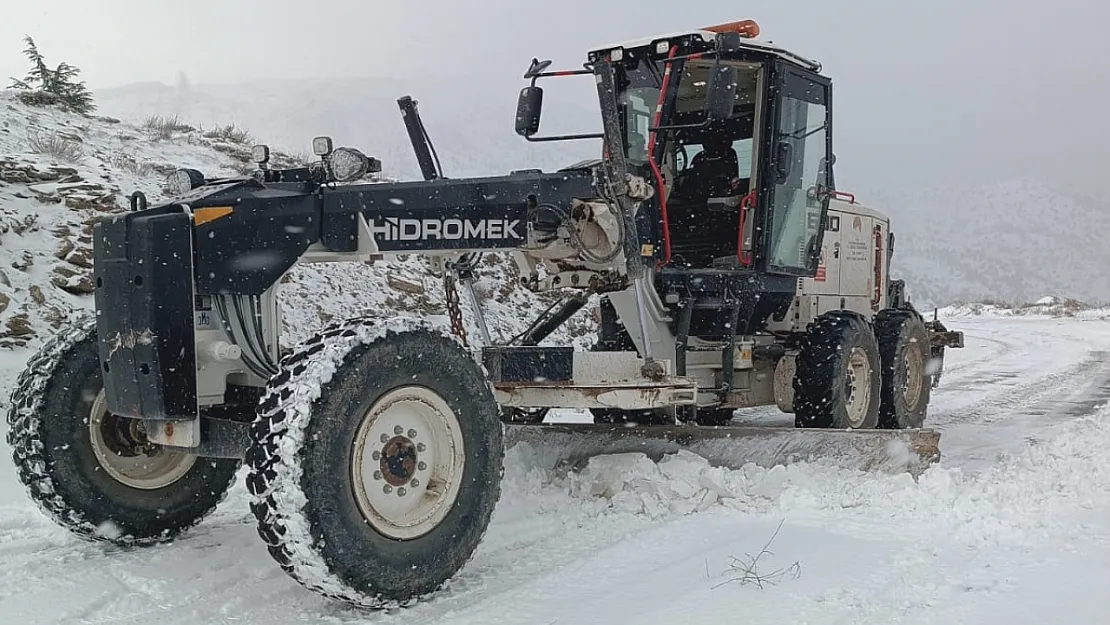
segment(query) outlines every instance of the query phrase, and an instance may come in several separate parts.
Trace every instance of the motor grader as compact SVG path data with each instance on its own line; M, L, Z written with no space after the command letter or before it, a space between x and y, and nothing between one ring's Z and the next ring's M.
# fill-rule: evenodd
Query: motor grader
M595 443L595 453L633 449L656 455L684 446L730 467L756 460L758 447L801 457L888 453L893 443L928 461L936 459L938 435L922 427L945 347L962 346L962 336L920 316L889 273L893 239L888 218L859 204L834 184L831 83L817 63L759 39L755 22L745 21L594 49L582 69L555 73L534 59L519 97L516 131L529 141L600 140L601 158L550 172L523 170L489 178L445 178L411 97L398 100L424 181L359 182L381 162L322 137L312 143L319 162L274 170L265 145L256 149L257 173L239 178L207 178L196 170L179 170L168 180L169 199L153 205L136 192L129 211L101 219L94 229L95 313L74 320L31 357L12 395L9 439L20 479L45 513L83 538L145 546L173 539L215 509L245 462L251 510L270 553L287 573L310 589L364 607L404 606L433 594L461 570L479 545L500 494L504 446L517 439L559 445L572 435ZM330 325L293 349L282 348L277 294L282 277L298 263L360 261L413 253L425 255L444 276L451 323L384 312ZM509 253L518 265L522 288L565 295L518 335L502 342L489 335L475 299L477 333L467 333L458 292L470 298L476 263L487 253ZM596 82L602 125L600 133L540 137L543 78L585 75ZM544 339L592 300L600 299L601 327L591 350L546 344ZM793 417L793 427L761 428L728 425L737 409L774 405ZM588 409L594 423L544 424L550 409Z

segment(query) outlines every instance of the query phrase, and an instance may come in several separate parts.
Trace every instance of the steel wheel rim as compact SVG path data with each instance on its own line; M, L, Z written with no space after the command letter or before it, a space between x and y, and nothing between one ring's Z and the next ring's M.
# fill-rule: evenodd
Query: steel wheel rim
M920 350L909 348L905 353L903 360L904 371L906 378L903 387L904 398L908 406L915 406L918 402L924 387L925 368L924 357Z
M869 391L871 384L871 371L866 352L861 347L855 347L850 350L845 380L846 408L849 428L859 428L863 426L870 407L871 399Z
M358 507L364 518L376 531L390 538L402 540L418 538L438 526L453 506L459 494L465 462L464 444L458 417L439 394L425 387L411 386L394 389L375 402L363 417L355 437L350 467L354 494Z
M141 490L154 490L166 487L180 480L191 470L197 459L195 455L158 449L156 445L141 442L146 439L141 430L141 421L118 417L108 413L105 392L101 389L93 402L88 420L91 445L98 462L107 474L125 486ZM153 455L146 453L153 450Z

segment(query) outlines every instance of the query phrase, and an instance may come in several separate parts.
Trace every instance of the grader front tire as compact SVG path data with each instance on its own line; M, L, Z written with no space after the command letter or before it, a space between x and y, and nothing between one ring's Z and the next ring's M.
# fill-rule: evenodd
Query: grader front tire
M302 585L328 596L367 608L383 608L410 605L442 588L469 560L482 539L500 493L503 454L499 411L481 367L455 339L416 321L381 323L363 319L324 331L285 359L262 400L259 420L252 427L248 483L260 535L281 567Z

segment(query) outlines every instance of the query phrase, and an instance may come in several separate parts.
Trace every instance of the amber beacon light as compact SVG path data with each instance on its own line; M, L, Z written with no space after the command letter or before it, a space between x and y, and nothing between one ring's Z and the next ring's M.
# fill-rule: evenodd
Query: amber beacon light
M757 23L753 20L748 19L705 27L701 30L717 33L735 32L745 38L756 38L760 33L760 29Z

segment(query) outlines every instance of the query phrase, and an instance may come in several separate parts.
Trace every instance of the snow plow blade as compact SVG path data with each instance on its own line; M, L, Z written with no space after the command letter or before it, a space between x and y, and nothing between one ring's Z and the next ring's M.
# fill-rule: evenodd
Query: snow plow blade
M506 450L520 443L530 444L540 465L552 470L581 468L593 456L634 452L640 452L657 461L667 454L683 450L698 454L715 466L738 469L750 463L767 468L803 462L863 471L895 473L908 472L916 476L940 459L939 445L940 433L930 429L898 430L831 430L749 426L639 426L576 424L504 424Z

